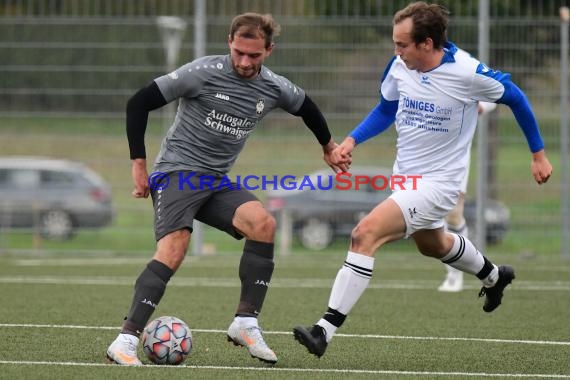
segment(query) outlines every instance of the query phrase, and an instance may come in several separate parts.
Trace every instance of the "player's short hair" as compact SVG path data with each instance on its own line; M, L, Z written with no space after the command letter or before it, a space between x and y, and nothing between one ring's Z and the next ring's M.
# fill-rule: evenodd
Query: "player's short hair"
M235 36L254 39L261 38L265 38L265 47L268 48L273 42L273 37L278 36L280 32L280 25L275 22L271 14L266 14L262 15L257 13L249 12L234 17L231 24L229 34L231 39L233 40Z
M393 24L395 25L408 18L412 18L413 28L411 34L412 40L417 44L424 42L427 38L431 38L436 49L440 49L447 40L446 34L448 22L449 11L443 6L436 4L429 4L423 1L418 1L411 4L395 13L393 20Z

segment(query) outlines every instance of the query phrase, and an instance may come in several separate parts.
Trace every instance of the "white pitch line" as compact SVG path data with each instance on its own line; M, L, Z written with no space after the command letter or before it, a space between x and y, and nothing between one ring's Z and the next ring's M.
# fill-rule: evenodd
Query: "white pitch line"
M427 376L455 376L478 377L522 378L541 378L570 379L570 375L562 374L539 374L509 373L482 373L460 372L445 372L439 371L435 372L425 371L407 371L385 370L367 370L343 369L294 368L266 367L244 367L196 365L162 366L149 365L136 368L156 368L174 370L183 370L187 369L200 370L200 369L207 370L252 371L269 372L328 373L363 374L394 375ZM98 367L112 367L117 365L112 364L94 363L58 362L36 361L14 361L0 360L0 364L17 365L63 366Z
M25 267L74 266L87 266L91 267L96 266L134 265L138 266L148 263L150 257L85 257L63 258L38 258L16 259L10 262L14 265ZM187 255L183 263L183 267L236 267L236 260L216 260L210 261L206 259L209 257ZM533 266L533 272L561 272L565 273L570 272L570 266L566 266L562 265L558 262L554 262L549 266L545 264ZM391 258L396 261L399 268L406 269L434 269L433 265L427 262L423 263L414 262L412 263ZM333 256L337 261L332 260L325 263L319 263L319 268L338 268L343 259L344 260L343 256ZM302 267L303 264L291 262L279 264L282 268ZM236 251L236 255L230 255L229 258L235 258L240 256ZM281 259L277 255L276 260Z
M82 276L0 276L0 283L11 284L81 285L124 286L133 286L136 277ZM179 287L200 287L231 288L241 286L237 278L221 277L217 278L207 277L185 277L179 276L172 279L168 286ZM434 289L439 282L428 280L411 280L407 281L397 280L385 280L379 279L369 284L368 289L388 289L417 290ZM271 288L311 288L330 289L333 279L314 279L280 278L271 282ZM521 281L517 280L510 289L515 290L540 291L570 291L570 281L554 281L550 282L540 281ZM479 289L480 285L474 284L465 284L464 289Z
M457 337L412 336L383 335L371 334L344 334L335 334L335 337L370 339L403 340L449 341L473 341L491 343L529 344L532 345L547 345L570 346L570 341L554 341L532 340L501 339L483 338ZM109 330L120 330L119 326L114 327L110 326L59 325L47 324L10 324L0 323L0 328L51 328L74 329ZM192 331L199 333L226 333L226 330L208 329L199 329L193 328ZM292 332L278 331L264 331L265 334L280 335L292 335Z

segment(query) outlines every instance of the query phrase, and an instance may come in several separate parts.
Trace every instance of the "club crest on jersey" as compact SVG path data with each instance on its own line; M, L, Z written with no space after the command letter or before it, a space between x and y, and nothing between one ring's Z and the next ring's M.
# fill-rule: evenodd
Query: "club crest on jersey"
M257 100L256 109L256 113L259 115L261 115L263 111L264 107L264 99L259 99Z

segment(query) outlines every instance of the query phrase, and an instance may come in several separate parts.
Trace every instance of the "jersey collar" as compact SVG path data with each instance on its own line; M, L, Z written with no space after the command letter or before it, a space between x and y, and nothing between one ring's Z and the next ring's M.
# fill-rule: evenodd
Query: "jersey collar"
M449 41L447 41L446 43L445 41L443 48L444 54L441 61L441 64L447 63L451 63L455 62L454 54L455 56L455 54L458 50L457 46L453 43Z

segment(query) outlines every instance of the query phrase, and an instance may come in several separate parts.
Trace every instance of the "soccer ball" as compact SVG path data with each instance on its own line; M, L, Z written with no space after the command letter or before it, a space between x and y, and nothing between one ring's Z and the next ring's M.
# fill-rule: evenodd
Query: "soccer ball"
M185 322L173 316L162 316L151 321L145 328L142 335L142 342L143 350L147 357L155 364L179 365L185 360L192 350L192 337L191 330Z

